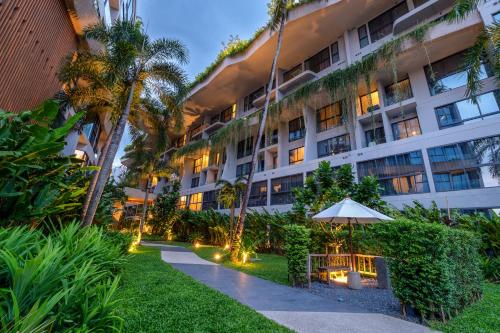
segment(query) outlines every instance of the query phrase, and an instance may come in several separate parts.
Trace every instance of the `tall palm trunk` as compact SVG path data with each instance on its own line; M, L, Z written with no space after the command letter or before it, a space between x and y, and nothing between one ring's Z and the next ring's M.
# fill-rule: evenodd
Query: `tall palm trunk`
M229 241L230 247L232 246L233 242L234 224L235 209L235 205L234 201L233 201L230 208L230 212L229 229Z
M93 195L99 174L104 162L106 154L109 148L111 141L113 132L111 132L108 136L104 145L102 148L101 153L98 160L97 166L99 169L94 172L91 178L87 191L84 203L82 209L81 220L83 221L87 213L89 205Z
M135 78L131 84L129 94L125 108L118 121L112 133L111 141L105 155L102 167L98 175L92 197L88 206L87 213L82 222L82 226L90 226L92 223L105 186L112 169L112 165L120 144L126 125L130 111L134 95L137 82Z
M138 241L140 242L141 240L144 226L147 216L148 204L150 187L151 185L151 177L149 174L147 180L145 195L144 196L143 212L139 227L139 234Z
M244 226L246 216L246 212L250 196L253 177L257 166L258 148L262 139L266 123L271 93L276 70L277 63L282 43L283 33L286 16L286 12L283 10L279 28L277 45L273 60L268 86L266 90L265 104L257 135L257 139L254 143L252 155L252 162L246 188L244 194L240 211L236 232L234 237L234 241L231 245L231 259L233 262L237 262Z

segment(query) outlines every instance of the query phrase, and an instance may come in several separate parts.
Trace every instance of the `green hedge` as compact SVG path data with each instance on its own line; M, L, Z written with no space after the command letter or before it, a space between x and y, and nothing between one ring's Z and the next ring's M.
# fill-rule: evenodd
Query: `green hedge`
M389 258L392 283L394 293L400 300L403 306L409 305L418 311L424 319L449 318L480 297L482 277L479 251L480 239L474 233L437 224L417 223L406 220L398 220L393 222L376 225L372 230L376 239L380 242L384 255Z
M307 260L309 252L310 240L311 242L310 234L310 230L301 225L288 225L284 227L285 233L285 244L284 246L285 254L288 260L288 274L292 281L292 286L303 286L307 281Z

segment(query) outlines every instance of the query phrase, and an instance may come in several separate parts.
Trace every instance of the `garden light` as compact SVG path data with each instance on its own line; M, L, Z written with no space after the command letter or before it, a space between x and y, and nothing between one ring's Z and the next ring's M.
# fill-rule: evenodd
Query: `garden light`
M228 250L230 248L229 244L225 244L224 249L224 250Z
M197 241L195 244L195 248L199 248L200 246L200 245Z
M245 251L243 254L243 259L242 257L243 263L246 263L248 255Z
M215 260L220 260L221 259L221 255L218 253L217 252L214 256Z

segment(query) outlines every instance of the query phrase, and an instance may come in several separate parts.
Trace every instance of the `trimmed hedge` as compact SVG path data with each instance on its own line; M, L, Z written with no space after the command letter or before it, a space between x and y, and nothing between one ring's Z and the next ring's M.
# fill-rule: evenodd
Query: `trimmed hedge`
M307 281L307 260L309 252L310 240L311 242L310 234L310 230L300 225L288 225L284 227L285 233L285 244L284 246L285 254L288 260L288 272L293 286L304 286Z
M480 240L474 233L437 224L417 223L406 220L398 220L393 222L376 225L372 229L382 248L383 252L389 259L393 289L395 296L399 298L405 311L407 305L411 306L418 311L424 320L438 318L445 320L475 301L480 297L482 277L479 252Z

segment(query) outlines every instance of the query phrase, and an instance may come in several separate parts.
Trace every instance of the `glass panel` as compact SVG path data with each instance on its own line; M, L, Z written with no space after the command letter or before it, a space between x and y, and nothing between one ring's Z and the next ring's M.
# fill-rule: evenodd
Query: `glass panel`
M287 71L283 74L283 78L284 82L286 82L297 76L302 73L302 64L299 64Z
M383 127L377 127L379 128L375 128L375 130L372 129L365 131L366 144L369 146L374 144L378 144L385 143L386 141L384 129Z
M372 43L392 33L393 29L393 23L395 20L408 12L408 7L405 0L399 4L370 21L368 25L370 31L370 35Z
M327 68L331 65L330 60L330 49L327 47L318 53L307 60L306 60L304 64L306 70L310 70L316 73L317 73Z
M334 127L339 126L343 124L342 110L341 106L341 102L336 102L336 103L326 106L316 111L317 123L317 131L320 132L325 131Z
M392 124L394 139L397 140L408 138L414 136L421 135L421 130L419 124L418 117L397 122Z
M336 62L340 61L340 56L339 51L338 42L336 42L331 45L331 51L332 63L336 63Z
M361 112L361 116L369 112L377 110L380 108L379 101L379 96L378 91L375 91L371 93L360 97Z
M392 105L413 97L412 91L409 79L405 79L394 84L390 85L385 88L386 104L387 106Z
M369 45L370 42L369 42L367 30L366 25L364 25L358 28L358 34L360 46L360 48L364 48L365 46Z
M289 151L289 164L292 165L301 163L304 159L304 147L298 147L300 148L293 149Z
M317 143L318 157L322 157L327 156L338 154L345 152L350 151L351 147L350 146L350 139L348 134L347 134L321 141Z
M305 134L305 124L302 116L289 122L289 142L294 141L303 138Z

